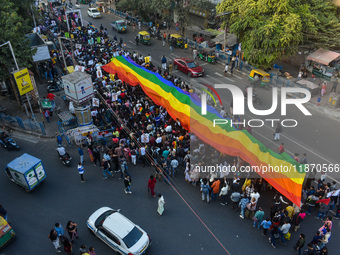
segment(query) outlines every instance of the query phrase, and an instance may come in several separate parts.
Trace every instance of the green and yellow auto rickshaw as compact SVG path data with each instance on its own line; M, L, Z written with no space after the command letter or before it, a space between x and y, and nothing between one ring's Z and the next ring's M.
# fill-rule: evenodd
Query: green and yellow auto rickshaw
M184 46L184 40L182 36L178 34L171 34L170 37L170 45L175 46L173 47L183 48Z
M139 42L146 45L150 45L151 44L151 40L150 35L148 32L144 31L140 31L138 34L138 38Z
M216 58L215 51L213 49L209 48L203 48L199 50L198 56L200 59L209 63L215 64L216 62Z
M1 216L0 217L0 250L3 248L14 239L16 235L13 229L12 228L5 219Z
M259 82L260 83L262 87L268 86L268 85L270 81L270 74L260 69L254 69L250 71L249 78L253 84Z

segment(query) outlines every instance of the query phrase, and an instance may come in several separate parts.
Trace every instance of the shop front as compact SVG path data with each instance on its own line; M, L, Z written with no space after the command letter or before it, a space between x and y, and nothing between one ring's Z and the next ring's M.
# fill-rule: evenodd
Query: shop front
M330 80L333 76L337 76L339 75L340 63L340 53L334 52L329 50L321 49L321 48L311 54L307 57L307 67L308 71L309 71L317 77L324 78L322 79Z

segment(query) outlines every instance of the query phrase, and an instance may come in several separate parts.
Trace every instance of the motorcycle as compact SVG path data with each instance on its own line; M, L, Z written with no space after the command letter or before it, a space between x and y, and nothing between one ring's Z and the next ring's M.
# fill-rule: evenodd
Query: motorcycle
M3 147L4 148L8 150L8 151L11 150L19 150L19 147L13 139L7 136L8 135L4 132L0 131L0 143Z
M70 166L71 161L72 157L71 158L67 152L63 155L61 156L57 150L57 153L59 157L59 158L63 164L63 165L68 166Z
M253 96L252 94L253 102L256 102L254 103L258 105L261 104L260 98L259 97L256 92L257 91L253 91Z
M60 85L54 80L50 80L48 81L47 82L47 91L48 93L60 91L61 89L60 90Z
M256 91L254 90L252 90L252 101L256 104L258 105L261 104L260 98L259 97ZM248 90L249 86L248 85L245 89L245 93L244 91L246 97L248 97Z

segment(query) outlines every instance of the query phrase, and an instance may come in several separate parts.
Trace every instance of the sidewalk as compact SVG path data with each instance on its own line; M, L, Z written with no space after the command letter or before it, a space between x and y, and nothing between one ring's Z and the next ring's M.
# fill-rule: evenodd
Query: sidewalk
M50 119L50 123L47 123L45 119L39 111L40 110L36 109L34 111L36 122L44 124L46 135L44 135L22 129L16 128L14 130L38 136L44 138L54 138L58 130L58 116L54 113ZM16 102L17 101L10 100L8 96L0 96L1 105L6 108L7 114L13 117L18 117L24 120L28 120L29 118L26 113L24 107L20 107ZM56 108L60 107L60 111L68 111L68 106L60 96L65 93L62 89L61 91L52 93L56 95L55 100ZM36 83L39 93L40 101L47 95L46 84L44 80L41 84L37 78ZM31 113L29 108L27 105L27 110L31 116Z

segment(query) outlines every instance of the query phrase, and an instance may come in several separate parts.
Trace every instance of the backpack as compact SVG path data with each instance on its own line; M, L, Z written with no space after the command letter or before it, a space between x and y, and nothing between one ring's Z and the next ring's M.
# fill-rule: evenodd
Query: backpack
M203 184L202 191L204 195L205 193L205 195L209 193L209 185L205 184L204 186Z

